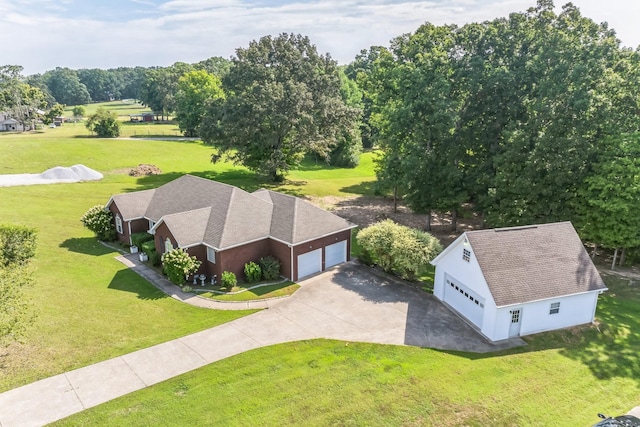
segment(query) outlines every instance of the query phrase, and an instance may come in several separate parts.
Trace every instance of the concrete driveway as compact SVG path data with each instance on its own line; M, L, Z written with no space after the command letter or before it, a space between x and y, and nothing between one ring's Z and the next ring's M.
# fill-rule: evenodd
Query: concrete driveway
M367 268L349 263L300 283L303 287L290 298L270 301L267 309L213 328L26 385L0 394L0 426L40 426L214 362L256 348L291 341L319 338L426 347L450 350L488 352L525 344L522 340L516 339L494 344L486 340L432 296L385 277L374 274Z
M240 323L244 321L254 325L257 319L274 321L301 338L317 337L386 344L407 345L459 351L488 352L524 345L524 341L518 338L497 343L491 343L483 337L433 296L383 275L374 274L369 268L352 263L347 263L304 282L302 287L293 297L275 305L269 310L235 321Z

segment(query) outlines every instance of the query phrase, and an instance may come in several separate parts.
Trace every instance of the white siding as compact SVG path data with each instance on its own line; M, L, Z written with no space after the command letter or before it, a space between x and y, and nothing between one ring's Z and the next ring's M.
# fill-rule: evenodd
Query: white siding
M445 273L449 274L455 280L469 288L481 297L485 299L485 304L492 298L489 289L471 248L469 244L465 245L462 236L451 245L453 246L447 249L449 253L438 261L436 269L434 288L434 295L442 301L444 297L444 287L446 284ZM469 262L463 260L463 249L468 249L471 253L471 257Z
M520 335L522 336L574 326L591 323L594 317L594 310L597 302L598 292L589 293L569 296L527 303L518 306L502 307L497 310L495 327L492 331L482 332L494 341L508 338L510 319L510 310L517 308L522 308L522 314ZM550 308L552 302L560 302L560 311L556 314L549 314Z

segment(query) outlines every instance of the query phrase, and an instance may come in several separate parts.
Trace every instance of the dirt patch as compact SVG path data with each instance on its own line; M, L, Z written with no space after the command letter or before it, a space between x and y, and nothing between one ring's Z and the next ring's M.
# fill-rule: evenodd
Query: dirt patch
M419 229L424 229L426 222L426 214L417 214L403 204L399 203L396 212L394 212L392 199L379 197L368 197L364 196L358 197L341 198L333 196L325 197L309 197L308 199L312 204L331 211L361 227L365 227L373 223L386 219L391 219L397 223ZM481 228L482 220L468 209L464 209L463 214L459 216L457 226L455 231L451 229L451 213L433 213L431 219L432 229L431 233L439 239L445 247L455 240L463 232Z
M152 175L159 175L163 173L157 166L149 164L140 164L136 167L131 169L128 174L135 177L145 176Z

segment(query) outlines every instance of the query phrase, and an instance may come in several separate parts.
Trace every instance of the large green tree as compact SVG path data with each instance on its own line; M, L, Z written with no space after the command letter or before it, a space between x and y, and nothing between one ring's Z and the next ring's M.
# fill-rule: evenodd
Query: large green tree
M46 103L45 95L40 89L27 83L21 74L23 69L21 66L10 65L0 66L0 111L7 112L25 128L29 126L33 127L38 116L37 110L45 108Z
M577 223L582 237L593 244L616 250L640 247L640 179L640 134L635 133L607 141L606 148L601 154L594 166L594 173L585 179L580 185L578 192L579 198Z
M373 103L370 123L377 128L384 154L379 165L379 180L391 180L386 187L398 186L409 204L416 211L439 209L454 212L461 202L471 201L492 226L501 226L576 219L580 198L578 191L582 182L595 173L594 162L600 155L608 138L638 130L639 53L621 47L613 31L582 16L575 6L568 4L556 15L552 1L540 0L536 6L523 13L513 13L508 17L462 27L423 25L414 33L394 39L390 52L378 51L366 77L366 89ZM400 167L400 172L385 170Z
M178 81L176 97L176 120L181 131L188 136L197 136L197 131L201 124L208 104L214 100L219 99L224 97L224 93L221 87L220 79L214 75L204 70L196 70L184 74Z
M438 27L426 23L413 34L399 37L392 41L392 52L382 52L371 75L377 81L376 86L374 115L379 131L378 141L384 153L378 164L378 180L391 179L385 187L400 188L406 202L414 211L427 213L426 229L431 230L431 212L435 209L449 209L455 212L459 204L466 199L461 183L460 161L464 151L453 133L458 101L454 96L452 80L453 66L450 52L454 46L454 27Z
M162 68L153 68L147 69L145 76L140 89L139 96L142 103L152 109L156 115L160 115L163 119L175 111L176 107L176 96L178 89L178 82L181 77L188 72L194 70L191 65L181 62L177 62L171 66Z
M58 67L54 70L48 71L43 75L43 79L52 95L58 103L68 105L83 105L90 102L91 98L86 86L80 82L77 71L67 68Z
M346 106L341 94L341 82L336 62L327 55L319 55L307 36L282 34L277 37L266 36L250 43L249 47L237 49L232 68L223 80L223 88L227 96L224 102L214 102L209 110L201 131L202 140L217 147L235 161L276 181L282 180L289 169L299 164L305 154L313 152L327 159L333 146L337 144L343 130L351 127L358 116L358 110Z

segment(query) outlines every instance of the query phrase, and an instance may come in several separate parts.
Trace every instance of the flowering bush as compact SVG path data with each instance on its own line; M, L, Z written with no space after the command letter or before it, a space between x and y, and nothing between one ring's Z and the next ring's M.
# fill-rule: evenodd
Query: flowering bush
M115 240L115 229L112 220L112 213L104 208L102 205L96 205L88 210L80 219L84 226L97 235L98 239L105 241L111 241Z
M178 248L162 255L162 260L164 269L170 281L178 285L182 285L186 280L186 276L191 275L200 267L201 263L195 256L190 256L183 248Z
M356 238L361 247L372 257L384 271L393 272L405 279L414 279L443 248L437 239L428 233L397 224L390 220L384 220L359 231Z

